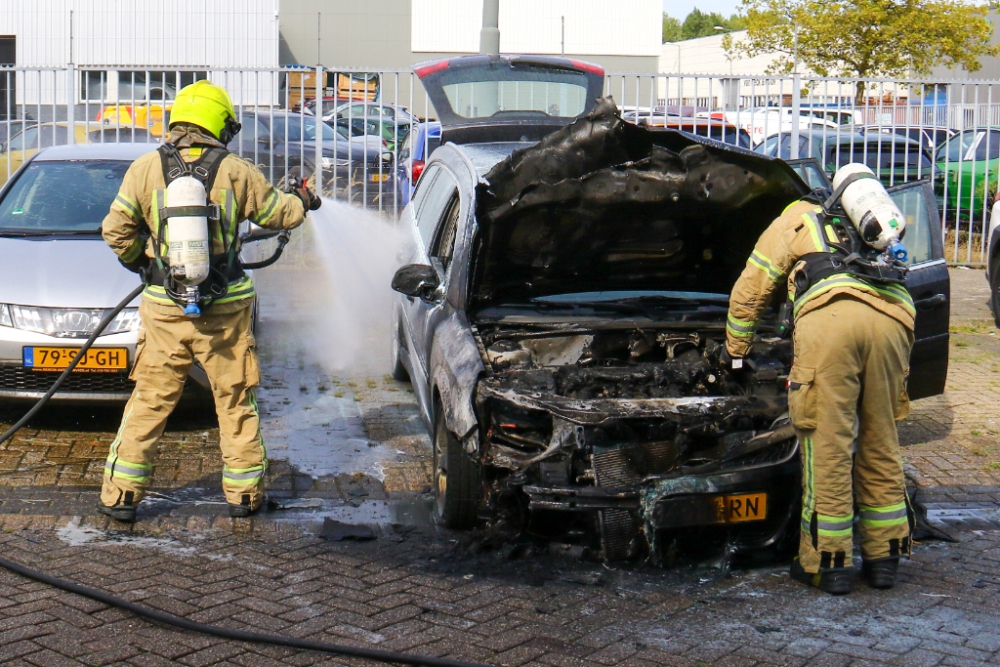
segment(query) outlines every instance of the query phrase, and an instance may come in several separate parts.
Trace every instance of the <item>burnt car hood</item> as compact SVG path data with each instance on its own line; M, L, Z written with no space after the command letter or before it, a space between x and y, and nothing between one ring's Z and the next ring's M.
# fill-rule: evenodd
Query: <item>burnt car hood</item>
M560 294L603 291L666 291L729 294L762 231L789 205L811 190L785 162L670 129L647 129L623 121L610 97L600 101L592 113L546 136L537 145L517 151L494 167L477 189L477 231L474 241L467 310L471 313L498 304L527 303L535 298Z

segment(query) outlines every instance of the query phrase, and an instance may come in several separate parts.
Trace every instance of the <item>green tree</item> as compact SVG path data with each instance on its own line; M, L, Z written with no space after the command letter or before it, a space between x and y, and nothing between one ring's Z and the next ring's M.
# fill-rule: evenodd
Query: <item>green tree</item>
M721 27L729 31L741 30L745 27L742 18L735 14L728 19L716 12L705 13L695 8L686 17L680 28L680 39L684 40L720 34L716 27Z
M669 42L675 42L681 40L681 25L680 21L664 12L663 14L662 35L662 40L664 43Z
M723 44L732 57L777 53L783 54L769 69L769 73L787 73L792 71L794 58L820 76L869 78L874 77L898 78L926 76L936 66L961 67L971 72L981 68L980 58L1000 54L1000 48L990 45L993 27L987 16L990 6L988 2L947 0L742 0L742 11L748 32L746 39L738 42L728 37ZM855 103L862 104L865 93L864 86L858 86Z

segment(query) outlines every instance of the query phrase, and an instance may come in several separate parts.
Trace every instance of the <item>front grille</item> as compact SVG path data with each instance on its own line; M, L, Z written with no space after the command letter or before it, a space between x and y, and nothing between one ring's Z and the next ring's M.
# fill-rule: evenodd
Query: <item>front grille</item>
M130 381L125 373L73 373L66 379L59 392L106 393L120 393L131 394L135 384ZM0 391L37 392L47 392L61 373L55 372L35 372L22 367L12 366L0 366Z
M594 452L592 456L595 479L598 487L617 487L637 484L650 475L665 473L672 469L678 458L677 448L672 441L642 443L630 443Z

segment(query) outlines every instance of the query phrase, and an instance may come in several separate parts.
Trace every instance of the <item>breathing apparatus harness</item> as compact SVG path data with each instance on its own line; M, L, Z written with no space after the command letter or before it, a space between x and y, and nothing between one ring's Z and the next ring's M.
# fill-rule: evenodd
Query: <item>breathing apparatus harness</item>
M821 227L830 226L839 241L834 243L829 237L825 240L831 251L810 253L799 258L801 263L794 279L796 294L800 296L822 280L838 274L844 274L873 285L905 285L908 268L904 263L907 256L905 248L896 243L880 251L871 245L879 233L874 224L867 228L864 220L859 224L860 230L851 221L842 203L843 193L853 184L862 180L878 178L873 174L865 173L857 173L847 176L829 196L824 198L825 191L820 190L804 197L803 201L817 204L823 211L817 214ZM778 315L778 332L787 336L793 328L793 302L789 298L782 306Z
M222 162L229 153L226 149L218 147L205 147L201 156L193 162L185 162L174 144L165 144L158 148L166 187L181 177L192 177L201 182L205 189L207 203L203 206L164 206L158 210L160 223L157 240L154 244L155 266L152 266L146 278L148 284L162 285L168 297L188 313L196 308L197 313L208 307L215 301L226 296L230 283L242 279L245 274L238 260L238 234L236 229L227 230L231 236L228 240L220 206L207 200ZM209 258L209 276L193 290L177 278L184 276L164 258L161 247L164 238L168 238L169 219L181 217L203 217L219 225L225 249L225 254Z

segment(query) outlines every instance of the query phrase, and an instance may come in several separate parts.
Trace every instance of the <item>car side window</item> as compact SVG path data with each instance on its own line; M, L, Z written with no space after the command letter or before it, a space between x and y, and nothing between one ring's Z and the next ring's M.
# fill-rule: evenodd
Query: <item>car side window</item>
M460 198L456 190L446 207L444 215L441 220L436 233L433 246L429 256L439 259L446 274L453 256L461 205Z
M399 150L398 161L401 162L404 160L409 159L411 152L412 137L417 133L408 133L405 138Z
M457 185L454 178L449 172L442 168L439 174L427 192L426 198L417 213L417 228L424 247L430 252L433 238L447 206L457 191Z
M415 190L412 198L415 214L422 207L432 184L440 170L440 166L436 164L428 167L420 176L415 185Z
M934 259L933 255L931 237L932 230L928 216L927 204L923 185L905 186L901 189L890 192L891 197L903 214L906 224L905 232L902 241L908 252L907 264L912 266Z

